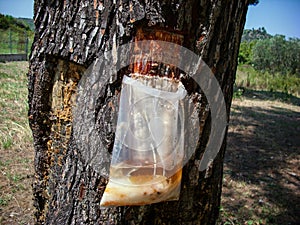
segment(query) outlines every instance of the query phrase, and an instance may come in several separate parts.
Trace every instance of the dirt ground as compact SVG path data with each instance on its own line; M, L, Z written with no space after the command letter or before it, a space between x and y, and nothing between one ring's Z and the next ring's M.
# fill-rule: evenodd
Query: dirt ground
M221 220L220 224L264 224L293 225L300 224L300 106L300 99L282 94L259 91L248 91L244 96L233 101L230 126L229 127L227 152L225 158L224 171L223 190L221 206ZM282 100L289 102L285 104Z
M4 155L1 148L1 155L0 159L1 161L0 168L1 166L0 183L0 224L7 225L29 224L33 224L33 210L34 210L32 198L33 198L32 193L31 187L33 175L33 150L32 146L28 146L28 148L20 150L13 149L6 151Z
M220 210L221 214L218 224L231 225L273 224L280 225L293 225L300 224L300 116L300 99L283 94L258 91L246 91L245 95L235 98L233 102L228 137L228 146L225 158L222 201ZM6 71L10 64L0 67L1 78L0 87L0 136L1 140L0 151L0 224L32 224L33 218L32 194L31 187L34 171L33 167L34 157L31 135L27 122L26 95L26 72L28 64L23 63L18 71ZM22 88L24 97L18 97L19 90L15 94L7 91L13 89L3 86L6 82L10 85L14 84L16 88ZM9 76L10 72L19 76ZM16 64L12 64L10 68L15 68Z

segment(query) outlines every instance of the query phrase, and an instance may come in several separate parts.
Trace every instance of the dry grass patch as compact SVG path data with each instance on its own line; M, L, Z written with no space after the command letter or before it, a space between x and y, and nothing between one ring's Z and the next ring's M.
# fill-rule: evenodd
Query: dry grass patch
M243 225L260 224L295 225L300 221L299 213L300 203L300 192L299 188L300 184L300 141L299 137L300 127L300 99L294 98L292 102L288 103L283 102L275 98L271 98L262 91L253 92L249 91L246 95L233 101L230 126L229 125L228 145L224 167L224 173L221 215L219 224L234 225L239 224Z

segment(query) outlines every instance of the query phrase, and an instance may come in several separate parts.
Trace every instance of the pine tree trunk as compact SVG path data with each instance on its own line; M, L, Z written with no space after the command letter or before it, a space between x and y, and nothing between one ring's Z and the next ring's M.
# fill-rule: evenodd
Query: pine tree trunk
M114 108L120 87L119 77L109 78L104 68L98 83L99 95L95 104L96 113L92 112L91 125L97 128L96 134L87 130L84 138L88 138L88 146L82 147L73 129L73 120L81 122L80 115L72 112L78 92L78 84L92 72L86 69L97 60L99 67L103 66L105 52L116 46L136 40L139 32L143 32L139 39L148 38L151 32L157 31L163 35L180 37L182 45L200 55L215 74L225 97L227 111L229 115L237 62L237 54L246 16L248 1L234 0L189 0L185 1L179 0L169 1L165 0L141 1L137 0L123 1L90 0L56 1L36 0L34 4L36 33L30 61L29 78L29 118L34 137L35 151L35 180L33 184L36 224L184 224L215 224L219 210L221 192L223 163L226 141L224 141L222 147L214 161L206 171L200 172L197 168L206 145L210 129L210 116L205 110L201 111L207 116L203 116L200 135L201 144L196 153L184 168L181 193L179 201L166 202L144 206L100 208L100 201L108 180L103 173L109 162L114 135L113 120L117 113ZM81 113L89 111L89 97L88 89L84 89L83 107ZM99 157L103 163L95 166L92 160L86 160L89 154ZM195 99L195 91L190 94L191 99ZM193 86L187 83L186 88L190 90ZM126 72L120 71L120 75Z

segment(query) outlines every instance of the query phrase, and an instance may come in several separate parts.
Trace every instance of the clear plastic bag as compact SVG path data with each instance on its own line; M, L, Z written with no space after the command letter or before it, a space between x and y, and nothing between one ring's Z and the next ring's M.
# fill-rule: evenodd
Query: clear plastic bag
M132 77L124 76L122 86L117 126L110 170L109 180L101 201L101 206L141 205L155 203L163 201L176 200L179 198L184 152L184 125L181 100L185 97L186 91L180 82L167 78L131 75Z

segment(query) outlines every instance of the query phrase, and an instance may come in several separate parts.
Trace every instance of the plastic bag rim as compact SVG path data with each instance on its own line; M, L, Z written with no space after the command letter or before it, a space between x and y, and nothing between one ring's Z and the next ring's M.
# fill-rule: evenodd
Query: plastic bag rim
M158 90L160 89L150 87L146 85L145 85L138 80L136 79L134 79L126 75L124 75L123 80L123 84L134 85L134 87L139 89L147 94L157 97L166 99L171 100L180 100L184 98L186 96L187 92L181 82L180 83L176 92L172 92L163 90Z

